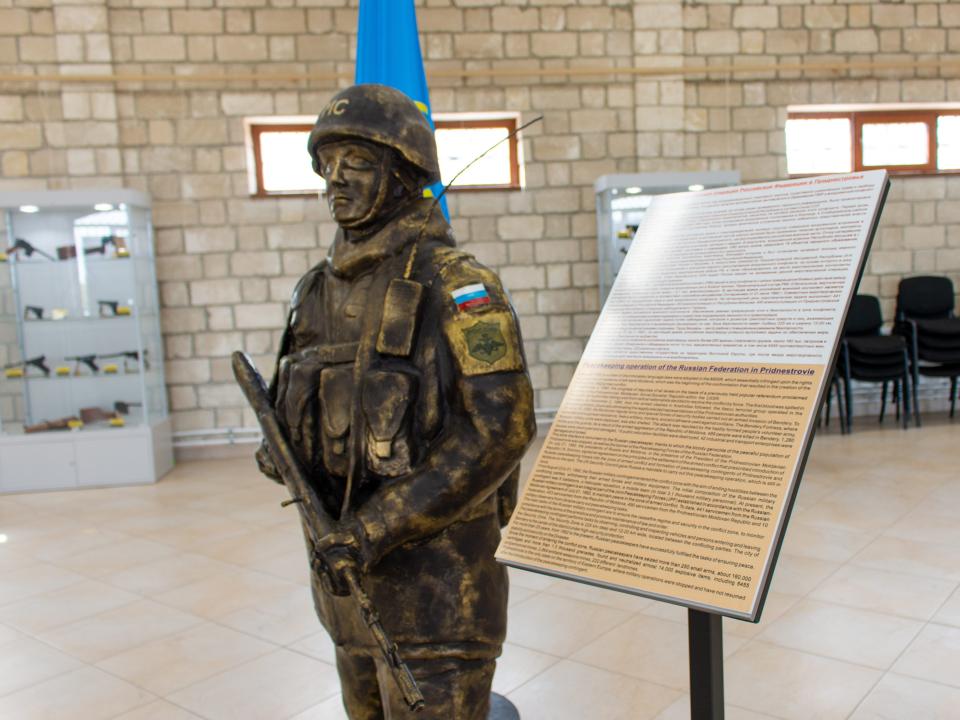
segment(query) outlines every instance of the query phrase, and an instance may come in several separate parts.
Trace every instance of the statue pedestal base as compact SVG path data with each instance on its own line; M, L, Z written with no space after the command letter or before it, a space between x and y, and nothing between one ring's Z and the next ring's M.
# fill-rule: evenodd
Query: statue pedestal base
M488 720L520 720L520 716L518 711L514 705L505 697L496 693L491 693L491 698L490 711L488 716Z

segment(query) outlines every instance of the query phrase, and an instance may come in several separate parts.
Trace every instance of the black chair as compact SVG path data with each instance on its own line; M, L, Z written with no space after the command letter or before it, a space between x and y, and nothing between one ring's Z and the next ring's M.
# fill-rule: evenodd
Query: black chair
M889 383L893 383L893 392L897 419L901 420L901 403L903 427L907 428L910 411L910 364L907 342L901 335L882 335L881 330L883 322L879 301L875 296L858 294L853 298L844 329L838 364L839 370L844 379L847 427L849 432L852 427L852 380L882 383L881 406L879 422L884 421Z
M895 331L906 338L911 356L912 378L915 408L917 404L917 387L920 376L950 378L950 418L955 416L957 392L957 380L960 375L960 320L954 316L954 286L949 278L937 276L919 276L901 280L898 291Z

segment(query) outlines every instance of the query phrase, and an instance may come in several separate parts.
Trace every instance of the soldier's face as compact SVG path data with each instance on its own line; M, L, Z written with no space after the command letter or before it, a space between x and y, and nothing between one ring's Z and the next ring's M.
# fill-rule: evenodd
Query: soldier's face
M386 150L375 145L356 141L346 141L320 147L317 152L322 175L327 183L327 202L331 213L337 223L343 227L350 227L370 220L369 216L375 208L383 178L383 157Z

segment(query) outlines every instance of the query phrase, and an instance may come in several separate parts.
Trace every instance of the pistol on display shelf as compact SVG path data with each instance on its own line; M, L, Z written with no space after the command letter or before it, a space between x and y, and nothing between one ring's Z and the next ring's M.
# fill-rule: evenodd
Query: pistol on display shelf
M35 367L43 372L45 377L49 377L50 370L46 363L46 355L41 355L18 362L11 363L4 366L5 377L14 378L23 377L27 369L31 366Z
M121 305L119 301L107 300L97 300L100 317L108 317L129 316L131 313L131 307L126 305Z
M114 401L114 409L117 414L124 415L128 415L130 412L130 408L135 407L142 407L142 402L136 402Z
M96 362L97 356L96 354L86 355L68 356L63 359L70 361L75 361L76 365L75 366L74 375L80 375L81 368L81 364L86 365L92 373L96 373L99 371L99 367Z
M42 432L80 429L83 425L83 421L79 418L75 416L68 416L60 419L44 421L36 424L24 426L24 432L28 434Z
M44 307L28 305L24 309L24 320L30 321L33 320L45 320L47 319L55 321L64 319L69 315L68 310L64 308L52 308L48 316Z
M27 240L20 238L16 238L14 244L7 249L5 253L0 253L0 261L6 261L12 255L18 256L21 250L26 257L32 257L35 253L54 262L56 260L53 256L37 248Z

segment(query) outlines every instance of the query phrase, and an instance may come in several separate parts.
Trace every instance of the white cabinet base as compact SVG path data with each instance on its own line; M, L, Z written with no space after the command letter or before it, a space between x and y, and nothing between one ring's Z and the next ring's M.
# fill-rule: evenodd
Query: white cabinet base
M154 424L133 427L94 429L77 432L70 431L0 436L0 492L20 492L154 483L174 466L170 419L165 419Z

